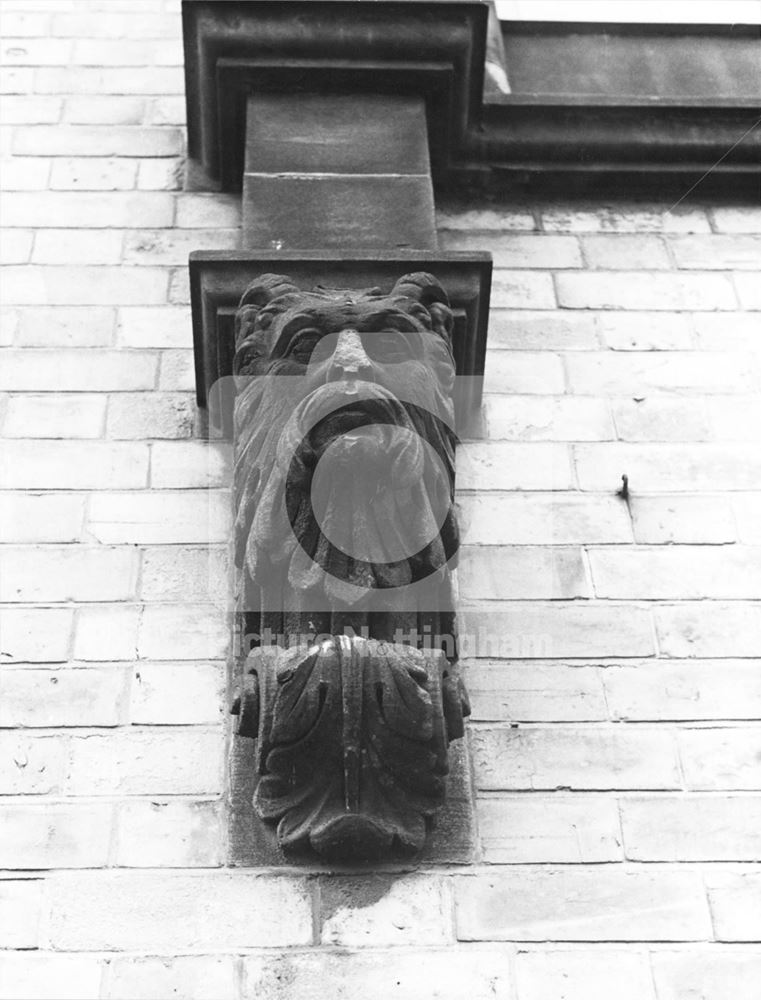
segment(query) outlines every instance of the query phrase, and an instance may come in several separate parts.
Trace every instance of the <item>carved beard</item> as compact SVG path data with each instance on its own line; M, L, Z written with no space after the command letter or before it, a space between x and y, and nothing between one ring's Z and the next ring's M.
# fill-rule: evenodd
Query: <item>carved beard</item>
M431 576L442 577L457 548L457 529L452 506L454 471L454 439L449 427L424 408L404 403L376 383L358 383L356 395L350 395L348 382L328 382L297 402L298 379L282 379L283 392L277 392L279 379L255 381L244 388L235 407L239 444L237 466L245 481L237 483L237 536L243 543L237 557L253 582L264 588L271 576L285 574L293 591L319 593L334 605L355 606L369 590L404 586ZM267 427L253 414L262 404L274 417Z

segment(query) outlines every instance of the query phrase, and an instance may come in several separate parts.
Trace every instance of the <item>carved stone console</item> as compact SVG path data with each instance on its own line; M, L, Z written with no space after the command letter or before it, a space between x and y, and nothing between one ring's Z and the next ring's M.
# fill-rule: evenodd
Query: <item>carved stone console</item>
M243 187L243 252L192 254L190 264L198 401L234 443L234 538L240 654L234 666L238 739L255 741L255 810L261 820L277 823L277 842L288 855L311 850L332 861L403 858L421 850L445 794L449 743L462 737L467 698L457 671L456 604L453 583L458 541L454 502L455 447L458 431L480 402L491 269L488 254L442 254L436 250L428 130L437 136L436 158L446 160L460 139L482 81L486 10L480 3L243 3L185 0L184 11L191 151L228 187Z

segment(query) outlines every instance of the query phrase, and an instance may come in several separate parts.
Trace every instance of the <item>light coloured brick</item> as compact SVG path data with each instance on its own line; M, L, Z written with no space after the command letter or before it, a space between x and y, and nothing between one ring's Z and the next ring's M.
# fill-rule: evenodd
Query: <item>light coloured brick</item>
M159 96L150 101L149 114L149 121L156 125L186 125L186 104L183 96L163 97Z
M19 310L15 308L0 306L0 346L5 347L12 345L17 333L19 318Z
M761 979L761 950L725 950L710 945L698 951L660 951L652 954L651 959L654 980L659 1000L757 1000L758 983Z
M758 661L720 659L704 661L667 661L645 662L607 667L601 674L612 718L637 721L756 719L761 719L761 674Z
M59 97L34 97L25 95L17 97L6 97L3 101L0 110L0 122L4 125L49 125L58 121L61 116L61 107L63 103Z
M576 728L565 726L539 728L480 728L471 732L477 787L482 790L578 789L583 790L659 788L673 789L681 786L675 743L670 733L639 727L635 730L619 727Z
M761 544L761 494L749 493L732 496L732 502L737 523L739 540L752 544Z
M7 36L4 29L5 38L2 45L1 54L3 63L7 65L32 66L49 65L66 65L69 61L72 49L72 44L69 40L54 38L35 38L27 37L15 39Z
M493 440L558 441L606 440L614 438L614 430L607 400L588 397L572 397L568 396L548 397L509 395L486 395L483 405L489 438Z
M223 702L226 692L226 682L224 666L220 663L180 663L162 662L154 663L141 661L131 672L130 720L133 724L152 725L187 725L210 724L224 720L228 706Z
M0 956L0 995L7 1000L97 1000L100 996L100 985L103 972L103 963L100 957L92 955L60 954L35 950L33 951L5 952Z
M3 286L3 301L14 304L49 305L105 305L120 301L130 301L136 304L153 304L163 302L166 296L166 275L160 268L130 268L99 266L72 267L30 266L7 268L7 285Z
M546 722L565 721L605 721L608 714L602 685L596 668L584 665L578 666L556 661L501 661L475 660L465 662L467 687L474 721Z
M37 804L6 804L3 808L3 827L0 833L0 865L7 869L87 868L107 865L111 835L113 807L109 804L79 804L46 802Z
M687 728L679 732L680 757L687 787L698 790L761 790L761 769L758 764L761 759L761 727L751 724L739 724L734 727L700 728Z
M510 602L493 601L475 610L463 604L459 617L460 655L481 658L523 658L649 656L655 652L649 610L640 606L617 604L586 605L581 603L528 601Z
M210 229L198 232L194 230L147 230L127 234L124 253L124 261L128 264L148 264L172 266L186 266L190 252L197 250L230 250L236 248L240 241L240 229Z
M0 93L7 94L28 94L33 90L35 70L27 67L9 66L0 66L1 73L0 78Z
M638 396L632 399L617 399L612 401L612 411L619 439L626 441L701 441L710 438L710 432L705 401L701 399L671 399L656 395L646 397Z
M149 307L126 307L119 310L117 328L117 340L120 345L131 347L140 347L181 348L190 346L192 328L190 310L185 308Z
M151 487L159 489L215 488L229 485L232 481L232 447L230 443L209 441L174 441L168 442L158 441L152 446Z
M9 10L3 10L3 33L9 38L32 37L44 36L49 32L50 24L50 16L43 12L30 12L22 10L17 11Z
M498 441L465 443L457 451L457 480L459 488L475 490L540 490L569 489L574 485L569 453L565 445L545 443L517 443Z
M136 658L137 632L140 609L135 605L106 604L78 608L77 615L74 654L77 659L88 661L99 661L130 660Z
M600 346L596 315L592 312L537 310L511 310L492 308L490 312L488 338L489 350L530 350L534 351L551 350L590 350Z
M489 315L489 351L509 350L516 351L585 351L594 350L600 346L597 317L594 312L575 312L568 310L492 309Z
M39 93L86 95L97 93L105 95L161 95L182 94L184 90L183 72L180 67L142 67L138 74L133 68L111 67L106 68L70 66L66 67L42 67L36 71L35 90ZM139 20L136 16L133 23L137 24ZM88 15L90 22L96 20Z
M233 570L227 548L206 546L197 548L162 545L149 548L144 551L141 576L141 597L146 601L200 601L219 600L228 590L233 591Z
M602 796L576 795L572 796L537 794L491 797L481 798L478 803L479 832L485 861L492 864L585 863L614 862L622 859L618 813L614 801Z
M51 190L72 191L121 191L130 190L135 187L137 172L136 161L129 159L116 159L104 157L85 158L81 157L55 158L52 164L50 184Z
M14 396L9 399L3 430L5 437L36 438L62 438L89 439L101 437L105 421L105 399L95 395L50 395L40 396L30 394L21 396Z
M534 231L537 227L533 212L526 208L501 207L493 208L475 208L467 202L441 201L437 200L436 213L436 221L438 230L455 230L468 232L479 231Z
M9 160L3 160L0 169L2 173L2 186L5 191L40 191L46 189L51 169L51 161L43 158L21 157L15 157Z
M171 996L173 992L185 1000L238 1000L238 980L235 956L227 955L212 955L208 956L115 957L111 964L111 978L108 996L112 1000L121 1000L126 996L133 1000L154 1000L158 996Z
M740 444L713 444L709 443L659 444L574 444L576 468L581 490L600 490L613 492L620 484L622 474L628 474L630 494L661 492L747 490L756 488L761 479L761 453L757 446Z
M32 251L33 231L15 230L10 239L3 238L0 244L0 265L13 265L24 264L29 261Z
M230 195L184 192L177 197L177 209L176 226L181 229L185 228L196 229L235 229L241 225L241 203L239 197Z
M209 795L221 793L223 784L222 769L224 754L223 732L165 728L160 731L146 730L117 731L111 734L97 734L70 737L68 768L64 784L65 794L75 796L122 795Z
M719 868L717 872L709 872L705 875L713 921L715 937L717 941L761 942L761 877L754 871L743 873L739 871L722 872Z
M168 302L173 305L181 305L188 306L190 303L190 289L188 267L182 268L174 268L170 270L168 298Z
M193 391L195 387L195 378L194 357L192 349L184 350L166 350L162 352L159 379L159 388L163 391Z
M493 271L491 298L493 306L499 308L524 309L556 309L557 304L551 275L542 271L512 270L501 269Z
M560 357L552 353L512 352L501 351L492 353L487 362L484 388L487 393L513 393L533 395L557 395L565 392L565 375Z
M727 322L727 317L719 314L705 313L695 313L690 316L697 345L702 350L722 352L741 351L757 355L761 352L761 344L758 335L758 317L750 313L736 313L731 318L731 322Z
M25 308L21 312L17 343L21 347L54 347L58 350L69 347L96 347L111 345L114 325L114 309L102 306L78 307L57 305L52 307Z
M460 251L486 251L492 254L495 268L541 268L550 269L577 268L583 266L577 238L571 236L536 234L496 234L492 232L464 232L460 230L439 230L439 241L442 249Z
M4 949L36 949L39 945L39 927L43 901L42 896L44 885L41 879L33 877L13 879L0 878L0 946ZM4 952L1 958L8 957Z
M152 392L122 394L109 397L106 436L110 439L187 438L192 435L195 417L195 402L189 394Z
M728 602L712 601L709 614L705 603L699 602L656 606L655 619L659 645L662 655L673 657L752 657L758 654L758 637L761 633L761 602Z
M585 598L591 596L580 548L520 546L467 546L460 549L458 569L458 579L461 596L467 600L491 599L516 600L528 598L549 599L565 599Z
M179 17L156 11L154 2L147 9L138 3L120 5L117 0L107 0L106 7L100 6L98 16L94 18L91 13L75 8L70 12L61 12L60 0L55 0L54 9L58 11L53 20L53 31L56 36L80 38L145 38L174 37L180 28Z
M157 491L131 494L123 493L103 493L92 496L87 528L93 538L103 543L158 544L225 542L229 539L231 515L228 491L211 492L203 491Z
M161 158L159 159L143 159L139 161L138 168L137 189L142 190L176 191L183 189L184 169L184 160L180 158Z
M144 99L127 95L113 96L92 95L66 98L62 121L73 124L98 125L139 125L143 123L146 103Z
M591 352L568 354L567 361L570 389L579 393L632 395L638 398L656 392L686 389L712 392L723 391L753 390L757 381L756 373L749 359L737 354L724 354L673 352L628 353L618 352L599 353Z
M114 548L64 545L60 546L7 546L3 552L3 573L0 582L0 602L18 602L119 601L134 598L137 585L138 557L134 550L126 547Z
M738 273L734 275L734 281L741 308L754 311L761 310L761 275L757 274Z
M311 942L311 902L304 878L276 878L239 871L230 873L118 872L79 873L74 877L61 873L50 880L51 915L49 932L53 947L63 950L79 949L134 951L145 949L162 952L175 949L210 950L306 945Z
M154 228L172 225L174 212L174 196L164 192L118 192L94 193L79 191L22 192L13 193L12 198L0 199L5 227L70 227L79 228L83 220L87 220L92 228Z
M639 796L620 800L621 820L626 857L635 861L678 862L757 861L761 856L761 797L739 796L700 796L687 794L680 796Z
M670 268L670 259L664 242L659 236L648 234L615 234L583 236L581 242L587 267L594 269L611 270L615 269L630 270L644 269L648 270Z
M0 662L62 662L68 658L73 619L73 613L70 609L9 607L2 610L2 633L0 653Z
M511 959L504 948L497 951L483 948L451 947L445 949L396 949L391 956L388 950L363 949L359 950L330 949L276 954L250 955L245 958L244 1000L290 1000L295 994L302 1000L320 1000L325 997L348 1000L356 995L356 984L361 984L362 1000L418 1000L425 995L441 1000L491 1000L495 997L507 997L511 988Z
M462 542L469 544L552 544L556 545L632 541L631 523L625 504L614 496L586 497L571 493L541 494L459 494L457 502Z
M223 659L227 656L230 639L230 625L226 611L226 595L220 595L217 605L183 603L175 605L147 605L141 615L138 639L138 654L140 658L164 660L201 659Z
M82 495L49 493L43 494L2 491L0 495L0 542L72 542L80 539L83 528L86 497Z
M87 264L114 264L120 261L123 238L123 234L117 230L37 230L35 237L35 245L32 258L34 263L43 264L67 264L71 261L76 261L78 265Z
M0 679L2 698L0 705L0 727L46 727L115 726L126 721L126 701L128 674L125 667L95 666L84 669L40 669L27 666L17 669L6 668Z
M718 598L752 598L761 596L761 548L749 546L718 547L682 545L641 549L590 549L588 553L595 594L602 598L652 600Z
M544 948L540 951L520 951L516 960L518 1000L548 1000L553 997L562 1000L609 1000L611 987L614 981L617 1000L656 1000L647 955L637 952L612 949L549 950Z
M341 947L386 946L406 944L412 937L417 946L444 944L452 940L451 905L440 879L429 877L375 875L355 878L333 876L322 880L320 887L320 938L322 943Z
M10 391L48 391L57 392L130 391L153 388L156 380L157 358L152 352L95 350L85 352L78 350L20 350L4 351L0 388ZM81 445L81 449L97 446Z
M0 465L4 470L4 488L17 489L99 489L103 488L138 489L145 487L147 480L148 450L146 445L134 443L121 443L30 440L15 439L0 443Z
M672 211L665 205L642 206L591 206L587 207L569 206L549 207L541 212L542 222L545 230L554 232L629 233L707 233L711 230L705 214L700 208L681 209Z
M714 397L707 400L709 418L715 439L729 441L761 441L761 396L745 396L739 395L735 397Z
M728 276L711 272L703 274L683 273L602 272L580 273L561 272L554 276L558 302L563 308L654 310L732 310L738 308L733 284Z
M673 238L670 244L677 266L681 268L700 269L740 270L744 269L757 270L761 267L761 236L731 235L722 235L679 237Z
M38 796L58 792L62 784L64 769L65 740L54 736L29 735L22 731L0 731L0 795Z
M761 233L761 209L754 205L744 205L740 207L714 207L709 211L715 230L720 233Z
M179 129L163 127L99 125L72 125L53 126L41 125L27 127L17 133L13 146L14 154L23 155L99 157L122 156L132 157L145 156L174 156L180 154L183 148L182 134Z
M182 65L182 45L179 37L173 40L119 39L95 39L83 38L75 41L72 62L76 64L94 66L134 66L142 68L147 65Z
M597 325L603 344L610 349L616 351L679 351L694 349L692 326L689 316L683 313L639 312L630 313L610 311L597 312ZM722 317L724 323L727 317Z
M699 543L706 544L719 544L736 541L736 532L729 498L717 496L681 495L669 496L631 496L630 505L635 541L642 544Z
M507 869L484 878L457 878L457 917L458 935L461 940L572 941L654 941L703 940L710 935L710 919L699 875L693 872L637 870L623 870L617 866L570 866L563 868L522 866Z
M203 801L163 801L153 799L127 802L118 806L118 836L115 857L115 864L122 867L155 868L218 867L223 864L224 838L221 809L218 803Z

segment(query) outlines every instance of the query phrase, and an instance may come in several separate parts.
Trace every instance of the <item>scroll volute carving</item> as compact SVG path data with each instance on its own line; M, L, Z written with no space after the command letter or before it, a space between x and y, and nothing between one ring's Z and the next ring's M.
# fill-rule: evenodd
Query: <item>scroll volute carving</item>
M236 316L235 495L235 540L241 628L247 650L236 705L239 736L257 738L258 784L253 805L261 819L277 822L278 841L285 851L313 850L334 859L406 856L418 851L444 798L448 742L461 736L468 705L457 671L451 571L459 544L454 509L454 449L452 317L445 292L433 276L419 272L401 277L391 291L301 290L285 276L264 275L249 284Z

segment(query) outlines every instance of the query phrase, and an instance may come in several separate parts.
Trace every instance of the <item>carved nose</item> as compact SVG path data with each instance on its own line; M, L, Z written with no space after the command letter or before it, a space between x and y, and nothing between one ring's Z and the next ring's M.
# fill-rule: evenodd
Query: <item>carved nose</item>
M356 330L343 330L338 336L336 347L330 362L328 380L333 381L348 378L369 379L372 372L372 364L366 353L360 337Z

